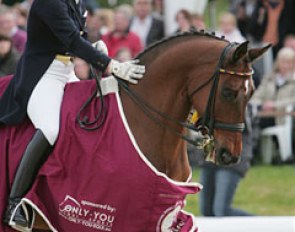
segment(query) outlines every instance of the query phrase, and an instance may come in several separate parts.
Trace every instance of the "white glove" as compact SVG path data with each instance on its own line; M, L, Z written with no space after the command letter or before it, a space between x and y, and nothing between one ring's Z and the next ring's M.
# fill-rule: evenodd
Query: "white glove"
M106 45L102 40L98 40L98 41L92 44L92 46L98 50L98 51L104 53L102 54L108 55L108 49Z
M140 65L136 64L139 63L139 60L135 60L124 62L121 63L115 60L111 60L107 70L111 73L117 77L127 81L133 84L137 84L139 79L142 79L145 72L145 67L144 65Z

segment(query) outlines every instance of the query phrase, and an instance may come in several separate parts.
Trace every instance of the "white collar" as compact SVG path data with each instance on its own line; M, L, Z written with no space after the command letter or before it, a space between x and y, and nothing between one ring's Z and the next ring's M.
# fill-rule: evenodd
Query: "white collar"
M76 4L79 4L79 1L81 0L75 0Z
M146 16L143 20L141 19L137 16L134 17L134 21L135 19L138 23L143 24L148 24L152 22L152 17L153 16L150 15Z

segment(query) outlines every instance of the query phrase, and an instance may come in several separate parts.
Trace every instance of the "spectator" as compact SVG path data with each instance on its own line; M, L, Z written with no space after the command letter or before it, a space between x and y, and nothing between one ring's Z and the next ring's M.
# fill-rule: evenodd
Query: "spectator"
M10 74L14 74L16 67L18 61L20 56L14 48L13 48L11 39L8 37L1 35L0 36L0 77L5 76Z
M261 0L257 2L253 14L250 21L249 28L249 32L255 41L258 42L271 43L273 46L274 58L281 47L282 47L284 39L286 35L291 33L295 33L295 0Z
M284 47L288 47L294 50L295 52L295 34L291 34L287 35L284 41Z
M127 14L129 18L132 18L134 15L134 9L132 5L128 4L121 4L119 8L120 8L120 10L125 12L126 16Z
M230 42L234 42L241 43L245 41L246 40L242 35L237 26L236 16L231 13L224 13L220 16L219 23L219 29L216 33L220 36L225 36L225 39L229 40Z
M135 10L135 14L134 18L133 18L130 26L130 30L137 34L140 37L142 45L145 47L150 44L154 42L163 38L164 36L164 26L163 21L153 16L152 11L152 0L133 0L134 10Z
M247 37L249 22L251 17L253 13L254 8L256 3L256 0L232 0L231 3L230 8L230 12L231 12L236 16L237 20L237 26L241 32L244 37Z
M28 12L26 8L25 8L20 4L15 4L12 9L13 13L14 12L16 19L16 26L21 29L25 31L26 31L27 24Z
M28 13L34 0L24 0L21 4L22 7L27 10Z
M175 20L176 20L178 27L179 28L175 31L178 33L179 32L184 32L188 31L195 30L195 28L192 23L192 18L190 12L184 9L180 9L176 14Z
M90 67L90 66L87 62L80 58L75 58L74 63L74 70L77 77L81 80L86 80L91 78Z
M13 45L17 50L19 53L23 53L25 46L27 38L27 36L26 32L18 28L16 24L16 19L14 13L10 9L5 6L1 5L0 8L0 34L6 35L12 39Z
M114 11L111 9L99 9L98 12L102 25L100 31L101 35L104 35L113 30L114 26Z
M206 26L202 15L201 15L194 13L195 14L191 14L192 20L192 25L198 30L205 30L206 28Z
M230 167L226 167L218 166L214 164L205 162L201 167L200 179L200 183L203 185L203 189L200 193L200 210L202 215L207 216L251 216L251 214L240 209L234 208L233 209L232 204L236 190L241 179L245 177L246 174L250 167L250 163L252 159L252 150L251 127L250 119L247 113L246 120L246 129L243 133L243 149L241 155L241 161L236 165Z
M130 22L131 19L129 14L127 13L125 9L121 9L119 6L115 11L114 18L114 29L110 32L103 36L102 35L102 39L106 44L108 48L110 57L114 57L122 47L126 47L131 50L132 56L133 59L142 49L143 48L139 37L134 33L128 30Z
M87 39L92 43L93 43L101 39L103 23L101 19L101 16L99 12L101 10L96 10L96 11L88 13L86 24L87 26Z
M117 53L115 57L115 59L116 59L121 62L123 62L128 61L132 59L132 55L130 49L126 48L121 48Z
M295 72L295 52L290 48L282 48L279 52L275 63L273 72L264 77L261 84L254 94L250 102L253 105L260 106L259 109L265 111L280 110L284 110L285 107L290 104L295 104L294 91L295 93L295 80L294 76ZM260 128L264 128L272 126L283 123L283 118L281 117L273 118L263 118L259 124Z
M162 20L163 18L163 14L164 4L163 0L153 0L153 15L154 17Z

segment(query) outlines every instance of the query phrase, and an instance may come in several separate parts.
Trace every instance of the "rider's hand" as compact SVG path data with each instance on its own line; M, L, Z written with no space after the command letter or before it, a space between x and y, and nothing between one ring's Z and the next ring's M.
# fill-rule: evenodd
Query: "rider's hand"
M145 66L143 65L138 65L139 61L140 60L135 60L124 62L121 63L115 60L111 60L107 69L108 72L111 73L117 77L127 81L133 84L137 84L139 79L142 79L145 72Z
M98 50L98 51L104 53L102 54L108 55L108 49L106 45L102 40L98 40L98 41L92 44L92 46Z

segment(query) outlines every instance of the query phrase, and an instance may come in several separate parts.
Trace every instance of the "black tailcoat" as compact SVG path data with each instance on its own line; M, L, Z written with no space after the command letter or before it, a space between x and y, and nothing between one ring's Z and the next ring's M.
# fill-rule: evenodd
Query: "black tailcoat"
M27 29L28 37L25 51L18 64L16 72L8 87L3 95L0 99L0 124L16 124L22 121L26 114L28 100L35 86L51 64L57 54L65 54L70 53L85 60L102 71L105 70L110 60L110 58L94 49L88 41L80 35L80 31L84 29L85 19L85 6L81 0L79 5L76 5L74 0L35 0L32 5L29 16ZM71 6L70 1L74 2Z

